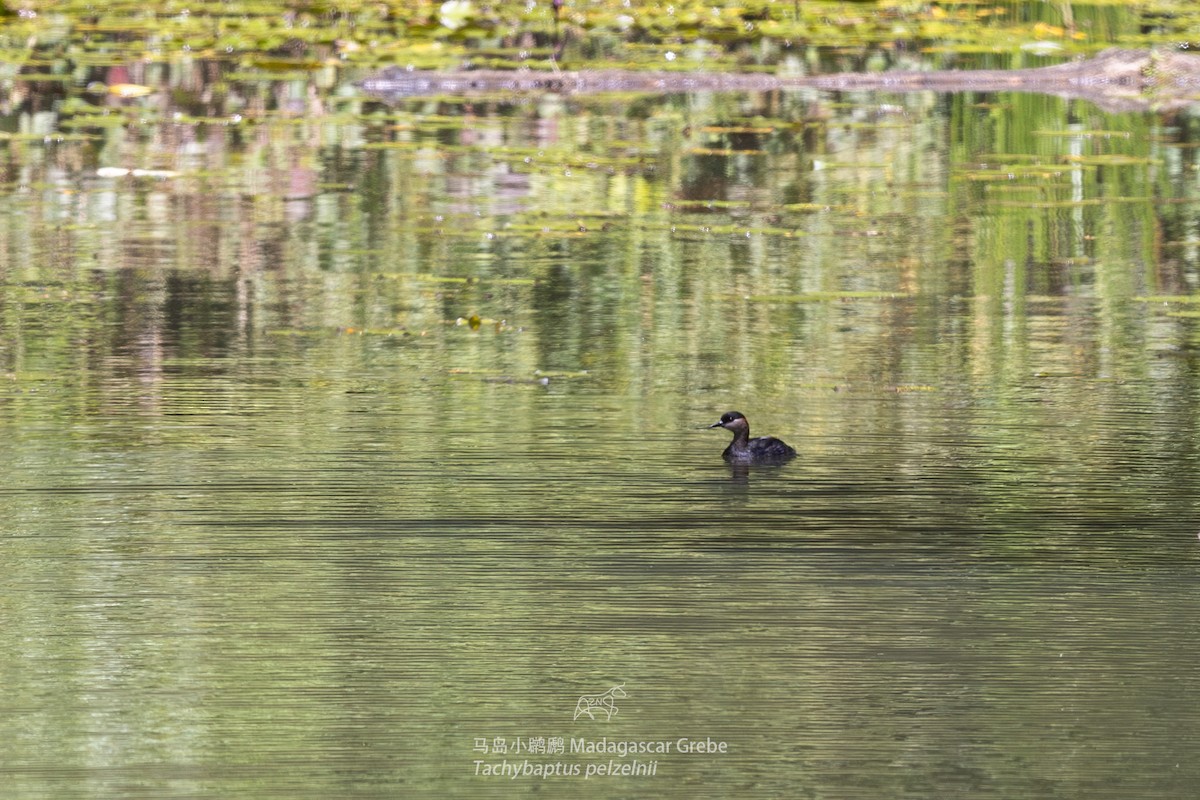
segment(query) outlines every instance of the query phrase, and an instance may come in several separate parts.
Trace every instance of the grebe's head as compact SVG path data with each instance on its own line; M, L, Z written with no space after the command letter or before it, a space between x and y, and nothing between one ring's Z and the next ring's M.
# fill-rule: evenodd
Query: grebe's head
M732 430L739 430L743 428L748 428L748 423L744 415L736 411L729 411L722 415L719 421L708 427L713 428L721 427Z

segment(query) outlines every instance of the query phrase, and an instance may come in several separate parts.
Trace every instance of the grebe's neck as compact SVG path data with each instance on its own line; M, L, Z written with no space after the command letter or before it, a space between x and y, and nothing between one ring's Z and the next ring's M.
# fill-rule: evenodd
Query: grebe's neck
M747 449L750 438L750 431L748 423L742 420L740 425L729 429L733 435L733 440L729 446L729 450L734 451L741 451Z

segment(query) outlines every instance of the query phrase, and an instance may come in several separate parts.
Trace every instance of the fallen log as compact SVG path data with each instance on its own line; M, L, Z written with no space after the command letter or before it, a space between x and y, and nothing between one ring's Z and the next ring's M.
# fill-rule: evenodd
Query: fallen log
M774 76L765 74L700 72L644 72L631 70L539 71L528 70L418 71L393 66L360 82L362 90L389 99L435 95L466 95L490 93L536 93L583 94L605 92L660 93L721 92L753 92L803 88L830 91L1034 92L1087 100L1108 111L1174 111L1200 101L1200 56L1169 50L1134 50L1111 48L1090 59L1080 59L1049 67L1006 70L897 71L873 73L841 73L811 76Z

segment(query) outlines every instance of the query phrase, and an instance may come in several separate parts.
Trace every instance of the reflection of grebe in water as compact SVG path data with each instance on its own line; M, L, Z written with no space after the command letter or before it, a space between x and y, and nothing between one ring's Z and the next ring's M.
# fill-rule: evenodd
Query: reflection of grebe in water
M761 437L750 439L750 430L748 421L741 412L731 411L722 415L719 421L708 427L713 428L721 427L731 431L734 437L732 442L723 453L723 459L733 464L779 464L796 457L796 451L784 442L774 437Z

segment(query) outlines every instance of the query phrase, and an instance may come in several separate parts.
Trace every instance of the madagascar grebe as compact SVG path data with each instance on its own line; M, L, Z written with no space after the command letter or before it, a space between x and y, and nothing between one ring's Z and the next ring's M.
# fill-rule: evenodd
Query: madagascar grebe
M732 442L723 453L723 458L728 462L738 464L779 464L796 457L796 451L784 442L774 437L760 437L751 439L749 435L750 430L748 421L741 412L731 411L722 415L719 421L708 427L713 428L721 427L731 431L734 437Z

